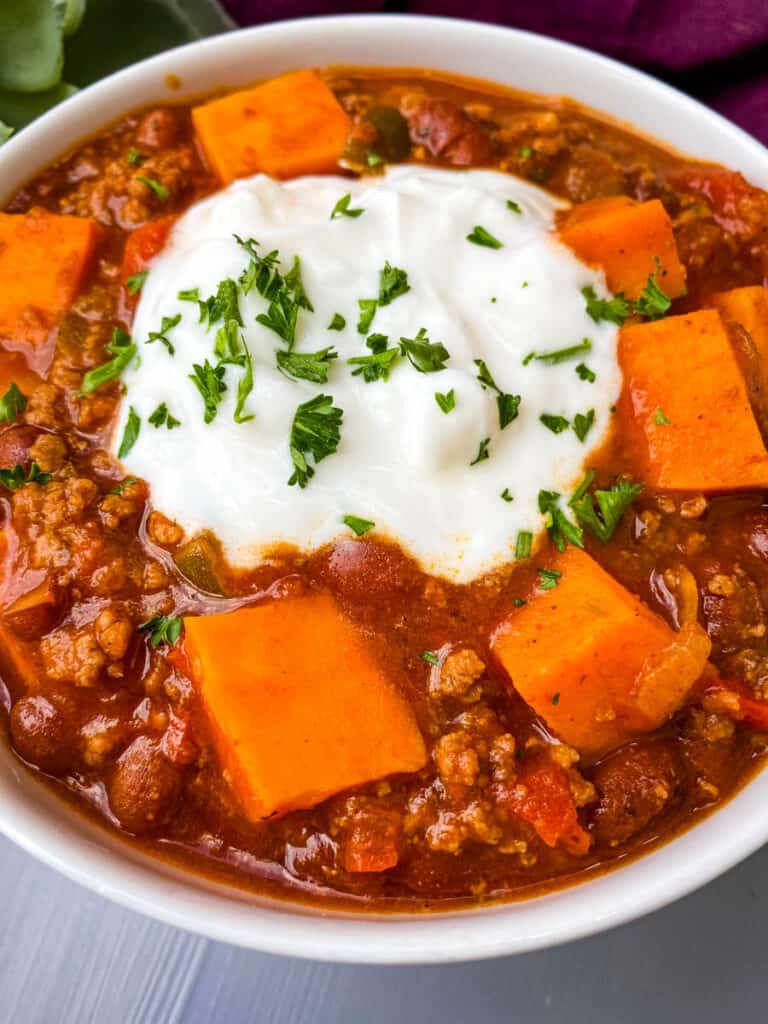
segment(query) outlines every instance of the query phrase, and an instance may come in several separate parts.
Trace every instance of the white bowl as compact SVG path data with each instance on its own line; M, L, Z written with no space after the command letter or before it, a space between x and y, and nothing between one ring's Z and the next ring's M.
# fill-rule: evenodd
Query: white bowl
M142 854L75 813L32 778L3 744L0 748L0 828L8 837L65 875L130 908L212 938L275 953L326 960L390 964L470 960L542 948L618 925L685 895L745 858L768 839L768 772L759 775L721 810L672 842L602 877L532 900L456 912L422 915L364 915L321 911L285 902L271 901L200 879ZM353 16L296 21L220 36L154 57L96 84L41 118L0 150L0 202L73 145L129 111L148 104L197 96L224 87L234 87L302 66L347 65L426 67L487 79L532 92L569 96L625 121L693 155L726 163L768 188L768 152L748 135L701 105L653 79L584 50L522 32L458 21L402 16ZM169 74L181 80L180 88L171 88Z

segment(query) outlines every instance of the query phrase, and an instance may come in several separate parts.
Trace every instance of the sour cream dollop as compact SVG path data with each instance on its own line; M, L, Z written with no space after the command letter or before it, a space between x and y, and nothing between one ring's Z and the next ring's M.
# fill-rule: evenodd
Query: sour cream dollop
M153 505L191 534L206 529L215 532L234 566L255 566L276 543L310 550L351 531L341 520L349 515L374 522L377 533L395 540L429 572L465 583L512 559L519 531L540 535L544 525L537 498L542 490L568 495L581 477L590 454L604 440L622 380L616 356L617 327L588 317L581 289L589 285L607 295L602 274L580 262L551 232L559 202L538 188L503 173L402 167L374 179L355 181L339 177L307 177L280 183L261 175L241 181L196 204L179 219L143 285L132 332L140 357L123 375L127 392L113 439L117 452L131 407L142 421L138 439L124 460L128 471L149 481ZM314 310L298 312L295 352L312 352L334 346L338 354L325 385L288 378L276 368L276 351L286 349L278 335L255 319L269 305L255 288L241 297L242 337L252 356L253 386L243 410L254 417L242 423L234 420L241 367L225 366L226 391L212 422L205 424L203 398L190 378L194 364L217 363L213 351L217 327L200 323L196 304L177 297L196 288L203 299L215 294L222 279L238 280L249 260L235 236L257 240L261 255L277 250L283 274L299 255L304 288ZM297 406L323 393L344 413L338 450L319 463L305 489L287 484L293 470L288 440ZM421 330L450 353L443 370L423 374L401 356L387 379L366 383L346 359L372 354L365 337L373 332L387 336L390 348ZM410 290L378 308L366 334L358 332L359 300L378 297L384 264L406 271ZM477 360L483 360L500 393L520 396L518 416L501 430L496 391L479 382ZM578 356L552 360L530 358L582 344L586 337L592 345ZM164 319L182 317L167 333L175 354L160 342L147 343ZM149 423L161 402L181 425L173 429ZM469 241L477 225L502 244L495 248ZM359 216L330 214L346 193ZM573 428L577 415L594 419L582 441ZM435 395L452 395L453 408L445 413ZM337 313L346 321L342 331L328 329Z

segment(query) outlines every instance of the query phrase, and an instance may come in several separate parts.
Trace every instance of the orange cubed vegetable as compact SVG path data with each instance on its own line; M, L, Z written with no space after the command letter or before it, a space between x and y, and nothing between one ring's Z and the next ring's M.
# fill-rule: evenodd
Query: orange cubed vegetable
M328 595L315 595L260 604L225 614L185 619L186 648L191 670L214 728L219 755L241 806L253 820L297 809L311 807L337 792L396 773L418 771L426 762L426 749L410 708L394 689L372 657L362 637Z
M576 805L570 788L568 775L564 769L555 763L545 754L537 754L524 762L514 783L507 785L497 794L499 801L532 826L543 841L552 848L559 844L575 855L584 855L589 849L591 842L590 836L579 823Z
M560 237L582 261L603 267L608 287L614 292L623 292L628 298L636 299L644 289L651 274L656 274L656 283L669 297L677 297L686 291L685 269L679 259L670 219L660 201L656 199L637 204L624 197L610 197L574 206L560 227Z
M768 360L768 288L759 285L736 288L725 292L716 293L712 298L712 305L719 310L723 318L738 323L748 331L760 355L764 360Z
M562 574L553 590L535 592L527 604L509 615L498 627L491 642L494 654L509 676L514 688L558 737L589 757L600 754L662 724L680 705L703 669L710 649L706 642L694 658L676 662L662 684L654 669L667 650L675 648L678 634L580 549L570 547L555 559L553 567Z
M750 404L745 383L719 312L707 310L626 327L621 332L619 346L620 361L624 375L624 389L619 406L620 427L627 439L639 474L654 487L672 490L718 491L768 486L768 456Z
M98 235L98 228L94 221L79 217L53 214L41 209L34 209L25 214L0 213L0 279L4 283L0 295L0 339L37 345L44 343L51 329L77 296L91 264Z
M253 88L236 92L193 109L194 126L208 161L223 183L260 172L279 178L335 171L352 122L317 71L302 70L278 77Z

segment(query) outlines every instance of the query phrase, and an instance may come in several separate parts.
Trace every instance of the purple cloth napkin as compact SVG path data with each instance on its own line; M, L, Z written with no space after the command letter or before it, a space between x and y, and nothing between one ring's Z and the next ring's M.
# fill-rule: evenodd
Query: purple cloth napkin
M469 16L466 0L415 0L411 2L330 2L326 0L224 0L233 15L241 24L254 24L289 18L324 14L392 11L465 17L522 28L582 45L656 74L706 102L768 144L768 0L476 0Z

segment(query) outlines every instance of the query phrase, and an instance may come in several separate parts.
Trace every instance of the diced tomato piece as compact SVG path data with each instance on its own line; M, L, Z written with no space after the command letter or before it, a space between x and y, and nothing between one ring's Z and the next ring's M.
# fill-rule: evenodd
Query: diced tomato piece
M169 215L158 219L150 221L131 233L126 242L123 255L121 274L121 280L124 286L129 278L147 269L150 262L164 247L171 229L178 218L174 215Z

